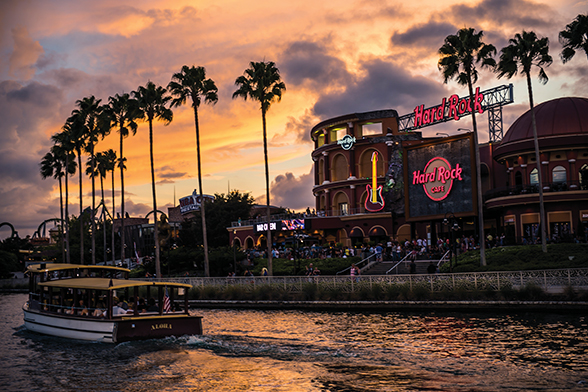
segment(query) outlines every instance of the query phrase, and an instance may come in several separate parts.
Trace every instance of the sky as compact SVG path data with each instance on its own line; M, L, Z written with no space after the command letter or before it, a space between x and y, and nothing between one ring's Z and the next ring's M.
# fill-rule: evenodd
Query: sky
M588 0L500 0L460 1L416 0L411 2L390 0L252 1L150 0L56 1L1 0L0 5L0 222L10 222L22 236L31 235L44 220L60 217L58 180L40 178L40 161L51 147L50 136L59 132L78 100L93 95L104 103L115 94L129 93L150 81L165 87L183 65L205 67L207 76L216 82L219 97L217 105L202 104L199 110L202 156L203 191L207 194L226 193L229 189L249 193L261 203L265 203L265 186L261 114L258 103L232 98L236 80L253 61L274 61L287 88L280 102L273 103L267 115L271 204L297 210L314 208L310 129L322 120L351 113L395 108L400 115L411 113L417 105L434 106L451 94L466 95L466 89L452 80L445 85L437 66L439 50L445 37L466 26L484 32L484 41L501 50L515 34L529 29L549 39L553 64L546 70L550 81L542 86L534 74L533 84L535 104L565 96L588 96L588 61L582 51L564 65L559 57L558 33L579 14L588 12ZM197 168L193 111L188 105L175 109L171 124L154 123L154 159L158 209L165 211L197 188ZM132 217L145 216L152 206L148 130L148 123L140 123L137 134L123 141L127 167L125 175L125 208ZM513 82L515 102L503 109L504 131L529 108L526 83L521 74L509 79L498 79L491 71L481 70L477 85L482 90ZM467 119L423 129L423 136L434 136L437 132L450 134L471 126ZM78 175L70 178L70 214L79 215ZM95 151L118 150L119 136L115 132L98 143ZM91 205L90 179L82 181L84 207ZM487 120L479 117L480 142L489 140ZM115 183L115 210L120 211L119 174ZM106 204L112 206L110 180L105 182ZM0 229L0 240L12 234L6 225Z

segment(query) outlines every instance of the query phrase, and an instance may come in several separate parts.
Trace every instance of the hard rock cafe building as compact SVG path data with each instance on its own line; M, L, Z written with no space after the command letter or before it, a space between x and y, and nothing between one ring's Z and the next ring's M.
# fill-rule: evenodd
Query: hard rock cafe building
M481 114L489 107L477 90L474 104L454 95L437 106L426 109L418 106L413 114L399 117L395 109L349 114L322 121L309 130L313 141L314 183L312 190L315 200L316 216L304 217L304 232L323 243L338 243L349 246L368 241L382 242L420 238L435 243L439 237L448 238L452 235L477 235L477 185L473 134L468 132L446 137L424 138L419 128L469 115L472 108ZM588 98L559 98L539 104L535 108L540 155L540 161L536 162L531 114L528 110L514 122L503 136L491 137L488 143L480 144L481 177L485 232L497 236L504 234L507 244L533 242L539 234L539 187L543 187L548 237L553 240L562 241L579 237L585 241L588 230ZM249 228L231 227L231 242L245 247L258 241ZM407 117L412 123L411 128L405 125ZM483 123L483 116L477 115L478 123ZM539 185L539 170L543 176Z

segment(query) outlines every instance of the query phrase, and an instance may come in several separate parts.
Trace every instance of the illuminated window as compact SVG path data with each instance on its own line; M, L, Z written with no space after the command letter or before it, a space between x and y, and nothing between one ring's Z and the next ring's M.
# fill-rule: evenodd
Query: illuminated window
M337 154L334 158L332 162L331 169L331 181L337 181L346 180L349 174L349 170L347 160L345 156L341 154Z
M319 133L318 140L318 147L320 147L324 145L325 143L325 135L321 133L320 135Z
M342 139L347 133L347 128L335 128L330 130L330 135L329 133L330 138L329 141L330 143L334 143L337 141Z
M552 182L555 183L566 183L567 180L566 175L566 169L562 166L556 166L552 171Z
M530 183L531 185L535 185L539 183L538 176L538 172L537 168L535 168L531 171L530 176Z
M380 123L366 123L368 124L363 124L361 127L361 132L362 136L380 135L383 133L382 128L382 124Z
M579 172L580 182L580 189L584 190L588 190L588 164L584 164L581 168Z
M348 203L344 202L346 203L340 203L339 206L339 214L342 215L347 215L349 214Z

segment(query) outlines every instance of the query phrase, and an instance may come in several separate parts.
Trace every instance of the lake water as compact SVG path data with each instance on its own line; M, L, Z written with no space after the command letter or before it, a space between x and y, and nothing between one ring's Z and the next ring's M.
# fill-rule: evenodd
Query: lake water
M153 391L417 391L537 391L588 390L588 318L582 315L427 312L414 313L396 312L379 313L227 310L193 310L203 316L204 335L117 344L81 342L38 335L24 330L21 308L27 295L0 295L0 330L3 342L0 346L0 391Z

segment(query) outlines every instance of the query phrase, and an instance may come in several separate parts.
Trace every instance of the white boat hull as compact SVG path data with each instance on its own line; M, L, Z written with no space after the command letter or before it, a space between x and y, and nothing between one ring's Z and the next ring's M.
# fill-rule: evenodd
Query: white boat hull
M109 320L94 319L90 320L55 314L42 313L38 311L30 310L24 309L24 319L25 327L29 330L43 334L73 339L113 343L114 341L116 322Z

